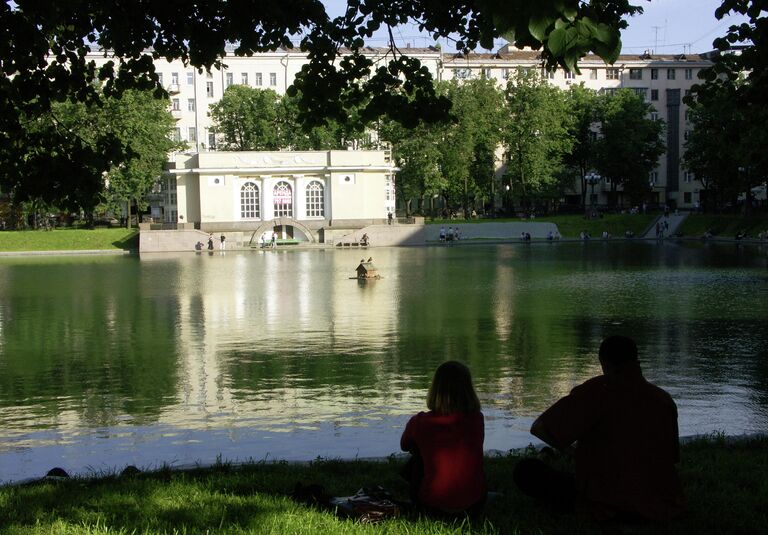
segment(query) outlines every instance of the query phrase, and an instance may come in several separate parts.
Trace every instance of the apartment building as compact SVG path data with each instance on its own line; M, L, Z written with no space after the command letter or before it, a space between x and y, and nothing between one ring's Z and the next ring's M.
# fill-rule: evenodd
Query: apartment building
M692 208L699 203L700 182L682 167L681 160L690 126L687 119L687 108L682 100L696 81L699 71L711 64L705 55L661 55L646 53L642 55L623 55L611 66L596 56L587 56L579 64L581 72L577 74L560 70L549 72L542 70L539 52L504 47L494 54L469 54L443 53L437 48L406 48L405 52L419 59L430 71L436 80L465 80L482 77L497 80L501 86L519 69L536 69L551 83L563 89L572 84L582 83L587 87L604 92L614 91L620 88L632 88L655 107L653 116L665 121L667 150L649 177L653 193L652 201L671 204L681 208ZM306 55L299 50L287 49L245 57L236 57L230 47L220 67L201 73L179 61L157 60L155 67L169 94L171 111L176 121L175 138L186 142L191 153L215 151L217 142L208 113L209 107L220 99L228 86L235 84L273 90L283 95L307 60ZM163 185L164 220L175 223L178 215L174 178L168 176ZM363 51L377 63L385 62L392 57L389 49L368 47ZM595 201L599 204L605 203L612 185L602 180L594 188ZM581 198L580 184L576 181L570 195L574 201ZM107 59L95 52L92 57L99 63ZM499 174L503 173L502 161L499 161Z

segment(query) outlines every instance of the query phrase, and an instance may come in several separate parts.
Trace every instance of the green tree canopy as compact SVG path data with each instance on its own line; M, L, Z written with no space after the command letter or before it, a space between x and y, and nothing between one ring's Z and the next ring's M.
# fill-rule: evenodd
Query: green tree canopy
M713 66L699 74L705 82L693 86L691 94L684 100L691 108L691 118L694 128L687 141L685 160L687 167L696 173L711 196L703 200L712 209L712 200L719 207L729 202L735 204L738 194L745 194L744 211L749 212L752 206L752 187L768 182L768 134L764 126L768 120L768 9L767 0L723 0L722 5L715 13L719 19L732 11L747 16L748 22L731 26L724 37L716 39L713 43L721 53L715 57ZM735 51L730 49L737 43L744 43Z
M519 199L524 208L528 208L533 197L551 190L553 184L559 182L564 157L573 146L572 117L568 112L565 94L562 90L550 85L532 70L521 70L507 83L506 98L508 117L503 136L506 168L504 178L508 204L515 198Z
M209 114L213 120L216 133L222 135L223 139L219 143L224 150L248 151L265 150L277 150L280 146L280 137L278 131L277 122L279 107L279 98L276 92L270 89L263 90L242 85L232 85L226 89L220 100L211 106Z
M596 167L603 179L610 180L614 203L618 201L616 193L619 186L632 202L641 202L649 192L649 174L657 165L659 158L666 150L662 137L664 127L662 121L650 119L650 113L655 109L630 89L621 89L615 93L602 95L600 106L600 137L596 143Z
M573 145L571 149L564 157L564 163L566 171L571 178L575 176L579 178L581 185L582 205L586 206L585 198L586 192L586 174L595 167L596 139L596 128L598 119L598 93L580 84L570 86L567 94L568 106L573 119L571 130L573 138Z

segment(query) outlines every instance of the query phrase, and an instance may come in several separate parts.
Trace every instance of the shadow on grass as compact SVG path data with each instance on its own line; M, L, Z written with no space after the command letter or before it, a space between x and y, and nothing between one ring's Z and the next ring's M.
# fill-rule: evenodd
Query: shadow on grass
M139 231L133 231L133 233L126 236L122 239L112 242L112 245L120 249L128 251L138 251L139 247Z
M332 511L316 509L293 502L289 497L296 483L321 483L332 496L347 496L363 486L379 484L391 490L399 500L408 495L406 485L398 476L400 461L318 461L303 465L283 463L253 463L240 466L223 465L186 471L167 469L130 476L43 482L12 488L0 488L0 531L91 533L95 531L113 533L195 533L218 532L279 533L408 533L413 535L447 533L529 533L558 534L631 533L635 534L768 533L768 521L764 506L764 496L768 495L768 438L732 443L704 440L684 445L680 470L691 508L685 516L667 525L641 525L601 524L581 515L554 515L517 491L510 475L520 456L489 457L486 462L489 489L502 494L487 505L484 515L476 521L465 523L409 516L387 521L383 526L371 526L337 518Z

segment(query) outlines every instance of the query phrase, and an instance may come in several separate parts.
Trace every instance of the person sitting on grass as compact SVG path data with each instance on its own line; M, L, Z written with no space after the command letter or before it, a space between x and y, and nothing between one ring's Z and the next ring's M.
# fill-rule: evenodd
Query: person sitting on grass
M428 412L420 412L410 419L401 438L401 449L412 454L402 474L410 482L411 498L416 506L435 514L465 514L474 515L481 511L486 498L486 485L483 463L484 419L478 398L474 390L469 369L463 364L456 361L449 361L440 365L435 372L427 398Z
M538 459L524 459L517 464L513 473L513 480L523 492L561 511L585 510L599 517L628 521L669 520L684 511L685 501L675 466L679 461L679 443L676 405L668 393L644 379L638 360L636 343L629 337L613 336L604 340L600 347L599 359L604 373L574 388L569 395L559 400L533 422L531 433L561 452L573 453L575 458L575 475L556 470Z

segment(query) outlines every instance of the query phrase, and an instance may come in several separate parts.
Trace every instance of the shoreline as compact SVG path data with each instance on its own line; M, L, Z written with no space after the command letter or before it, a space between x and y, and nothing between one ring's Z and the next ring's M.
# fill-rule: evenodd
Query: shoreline
M586 240L575 238L564 238L553 240L535 238L530 241L523 241L518 237L501 238L503 237L473 238L463 239L451 242L444 242L433 240L427 240L421 244L411 244L379 247L409 247L432 246L518 244L523 245L569 243L625 243L629 242L648 243L687 242L744 245L768 245L768 241L750 238L738 240L734 238L719 238L715 237L707 239L683 236L659 239L653 237L645 238L625 238L621 237L603 238L599 237ZM53 256L86 256L90 255L119 256L140 256L144 254L151 255L157 253L162 254L170 251L145 252L140 254L138 250L110 249L89 249L87 250L38 250L16 251L0 251L0 257ZM279 247L275 249L265 248L264 251L314 250L343 250L376 249L377 245L370 245L366 247L340 247L330 244L308 244L301 244ZM194 250L186 251L172 251L181 253L186 252L197 254L211 254L231 252L262 251L259 247L237 248L232 247L224 251L218 249L198 251Z

